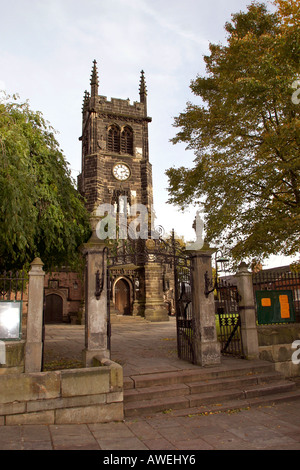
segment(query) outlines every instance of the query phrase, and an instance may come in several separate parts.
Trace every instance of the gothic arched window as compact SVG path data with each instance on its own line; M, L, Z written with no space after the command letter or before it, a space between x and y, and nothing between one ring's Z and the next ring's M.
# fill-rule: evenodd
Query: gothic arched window
M108 132L107 149L110 151L118 153L120 152L120 132L119 128L115 125L113 125L109 128Z
M122 132L121 135L121 149L122 153L133 155L133 132L131 128L127 127L125 127Z

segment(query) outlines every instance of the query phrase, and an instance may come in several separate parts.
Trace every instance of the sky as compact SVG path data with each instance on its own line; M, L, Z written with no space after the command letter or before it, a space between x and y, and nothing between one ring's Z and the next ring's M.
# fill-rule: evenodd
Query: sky
M191 93L190 82L199 75L205 75L204 55L208 54L209 43L226 43L225 23L231 20L231 15L240 11L245 11L251 0L110 0L9 0L0 0L1 12L0 45L0 88L10 94L19 93L21 101L28 100L32 109L41 112L58 133L56 137L72 171L72 176L76 179L81 170L81 144L78 139L81 135L82 116L81 112L84 90L90 90L90 79L93 60L97 60L99 77L99 94L112 98L130 99L131 103L139 100L140 71L144 69L148 93L148 114L153 120L149 125L150 159L153 169L154 207L157 218L156 225L161 225L167 234L174 228L178 236L184 236L186 241L196 239L192 226L197 208L192 208L183 214L176 208L168 204L168 181L165 171L172 166L193 166L194 153L186 151L184 143L173 145L170 141L176 134L174 120L185 108L188 101L196 103L198 98ZM287 264L287 259L277 258L267 262L268 267Z

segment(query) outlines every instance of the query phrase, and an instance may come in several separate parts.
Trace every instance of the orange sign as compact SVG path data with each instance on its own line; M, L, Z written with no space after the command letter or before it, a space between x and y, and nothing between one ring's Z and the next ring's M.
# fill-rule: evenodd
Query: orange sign
M290 309L288 297L287 295L279 295L280 306L281 310L281 318L290 318Z
M271 305L271 299L269 298L263 298L262 297L261 302L262 307L270 307Z

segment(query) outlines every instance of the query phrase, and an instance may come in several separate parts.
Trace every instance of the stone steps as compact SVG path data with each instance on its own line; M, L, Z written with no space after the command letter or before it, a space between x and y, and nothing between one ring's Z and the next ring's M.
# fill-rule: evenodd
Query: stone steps
M245 366L225 368L183 370L176 372L167 372L143 375L124 378L124 409L125 417L143 416L172 410L186 414L197 411L214 409L221 410L223 406L227 410L229 406L242 407L279 400L300 397L300 392L293 381L287 380L279 373L275 371L272 363L256 362L253 366L247 362Z

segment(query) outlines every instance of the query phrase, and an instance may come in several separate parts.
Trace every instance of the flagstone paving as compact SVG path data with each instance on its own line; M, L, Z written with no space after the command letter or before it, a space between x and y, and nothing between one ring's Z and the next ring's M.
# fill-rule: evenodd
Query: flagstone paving
M181 411L170 410L156 415L127 419L123 422L96 424L62 425L36 425L0 426L0 450L75 450L122 451L161 451L242 450L300 450L300 399L272 405L233 410L229 412L202 413L193 408L190 415L184 416ZM139 321L113 324L112 331L112 359L118 361L123 365L125 378L133 374L141 374L197 367L179 360L176 355L176 333L175 320L158 324L152 324ZM84 327L69 325L65 327L56 326L46 327L45 359L49 361L62 357L73 360L80 360L84 342Z
M170 413L166 415L158 415L115 423L68 425L44 425L0 426L0 450L77 450L144 451L159 450L163 451L190 450L300 450L300 400L271 406L253 408L225 413L218 413L205 415L177 416Z

